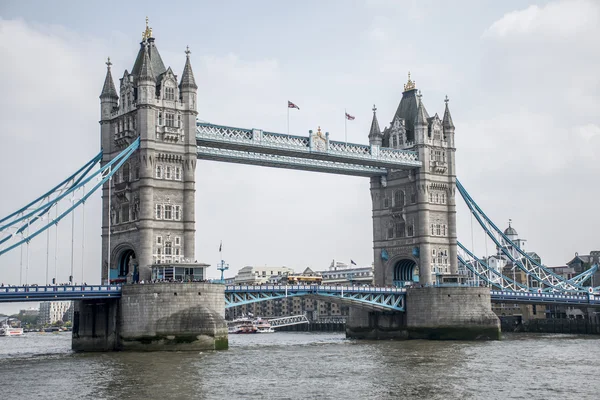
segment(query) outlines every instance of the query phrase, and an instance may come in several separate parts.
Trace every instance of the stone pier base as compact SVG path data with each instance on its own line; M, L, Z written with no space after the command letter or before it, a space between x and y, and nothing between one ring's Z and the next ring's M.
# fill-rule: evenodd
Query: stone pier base
M347 337L363 339L419 339L442 340L500 340L500 323L496 315L492 312L489 288L459 287L425 287L408 289L406 301L406 313L390 313L352 309L348 318L346 331Z
M75 302L72 347L74 351L103 351L120 350L153 351L219 350L228 348L227 326L224 317L224 285L201 283L160 283L158 284L124 285L121 299L109 300L84 300Z

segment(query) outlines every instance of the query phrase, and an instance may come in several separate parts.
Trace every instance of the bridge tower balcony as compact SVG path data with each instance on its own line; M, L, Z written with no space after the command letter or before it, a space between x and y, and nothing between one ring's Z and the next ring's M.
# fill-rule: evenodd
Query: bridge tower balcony
M179 127L167 126L156 126L156 138L162 140L166 142L176 143L184 140L184 136L183 129Z

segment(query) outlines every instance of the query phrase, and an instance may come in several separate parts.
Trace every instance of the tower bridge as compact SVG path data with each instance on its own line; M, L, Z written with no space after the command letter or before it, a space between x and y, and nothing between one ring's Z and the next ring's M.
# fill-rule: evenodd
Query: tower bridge
M0 288L0 301L30 301L49 298L76 299L73 349L82 350L168 348L177 349L220 348L227 345L227 330L223 319L225 307L287 296L310 295L353 304L346 334L353 337L382 338L391 337L498 338L500 325L490 306L491 301L562 302L572 304L595 304L598 289L588 283L598 264L597 255L593 272L587 271L571 279L562 278L541 264L540 260L523 251L515 238L499 229L456 179L455 149L455 128L446 96L443 114L428 114L422 95L409 75L398 106L388 125L381 130L375 106L369 132L364 132L369 144L357 144L334 141L320 127L301 136L198 122L197 102L198 88L191 64L191 51L187 48L180 79L163 61L151 29L147 24L131 72L125 69L116 88L109 59L100 98L100 124L101 152L71 176L27 205L0 220L0 256L19 247L29 249L30 241L60 224L79 207L96 191L102 192L102 256L98 263L103 285L92 286ZM375 288L332 287L225 287L221 284L201 283L146 284L150 279L206 281L205 264L195 263L195 176L197 159L358 176L369 178L372 203ZM458 192L486 235L496 244L500 256L528 277L527 285L512 278L456 241L456 197ZM464 284L475 279L498 290Z

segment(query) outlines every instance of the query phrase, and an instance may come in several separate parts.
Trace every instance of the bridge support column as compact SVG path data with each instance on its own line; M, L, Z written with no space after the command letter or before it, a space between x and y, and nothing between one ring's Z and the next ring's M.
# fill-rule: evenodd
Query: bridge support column
M351 309L347 323L346 332L347 337L362 339L419 339L442 340L500 340L500 322L496 315L492 312L489 288L459 287L425 287L408 289L406 297L406 312L391 313Z
M227 327L224 317L224 285L201 283L160 283L129 285L123 286L121 299L104 301L92 300L77 301L75 307L72 347L74 351L100 351L123 350L146 351L178 351L219 350L228 348L228 338Z

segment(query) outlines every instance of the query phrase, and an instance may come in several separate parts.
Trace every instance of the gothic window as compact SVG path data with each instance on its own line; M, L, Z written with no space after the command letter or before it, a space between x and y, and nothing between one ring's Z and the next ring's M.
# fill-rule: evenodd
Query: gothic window
M435 229L434 224L432 224L430 225L431 229L431 235L435 235Z
M165 113L165 125L168 127L174 127L174 114L170 113Z
M171 179L171 168L170 166L166 166L165 169L165 179Z
M175 246L180 246L180 237L175 237Z
M404 205L404 192L401 190L399 190L394 193L394 207L403 207Z
M391 147L394 148L396 147L396 137L397 136L393 135L391 137Z
M432 203L433 203L433 194L430 190L429 195L429 202Z
M411 193L411 204L417 203L416 202L416 194L414 190L412 190Z
M158 204L156 206L156 219L162 219L162 205Z
M129 211L130 211L129 207L129 203L125 203L121 205L122 221L124 223L129 222Z
M384 197L384 206L382 207L387 208L389 207L389 199L388 197Z
M129 163L125 163L127 164L123 165L122 178L123 178L122 181L124 182L128 182L130 179L130 168Z
M435 202L434 200L435 203L439 203L439 194L437 193L436 192L434 198Z
M134 179L137 180L140 178L140 171L139 166L136 166L135 170L134 171Z
M393 226L389 226L388 229L388 236L387 238L389 239L393 238L394 230Z
M444 225L446 224L442 225L442 236L446 236L446 225Z
M409 225L407 229L407 236L412 237L414 234L414 229L413 225Z
M177 127L180 128L182 127L181 118L181 114L178 114L177 119Z
M444 204L446 203L445 194L446 193L441 193L441 203Z
M403 238L401 237L405 237L405 226L404 222L397 222L396 225L396 237Z
M172 255L172 242L165 242L164 254L169 256Z
M158 113L157 124L158 126L162 126L162 113L160 112Z
M172 206L170 205L164 205L164 219L167 220L172 220Z
M174 100L175 96L175 89L171 87L165 87L165 99L168 100Z
M181 169L180 167L176 167L175 170L175 180L181 180Z
M156 243L159 245L163 244L162 243L162 236L157 236L156 239Z
M439 236L441 235L441 226L440 224L436 224L436 235Z
M157 165L156 168L156 178L158 179L162 179L162 167L159 165Z
M114 126L114 134L117 134L118 132L118 127L116 123Z
M176 220L180 220L181 218L181 207L179 205L175 205L177 206L174 206L174 219Z
M180 248L175 248L175 255L178 256L180 255Z
M119 224L120 222L120 214L117 210L114 215L115 217L115 224Z
M162 253L162 249L161 247L157 247L156 252L156 254L160 256Z

